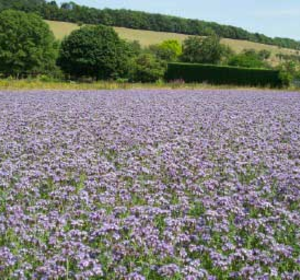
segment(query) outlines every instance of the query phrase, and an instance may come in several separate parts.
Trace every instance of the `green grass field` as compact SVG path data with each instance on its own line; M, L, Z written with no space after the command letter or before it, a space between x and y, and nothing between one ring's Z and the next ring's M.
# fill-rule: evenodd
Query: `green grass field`
M131 41L138 40L142 46L148 46L152 44L156 44L160 43L165 40L171 39L175 39L181 42L185 40L189 35L171 33L163 32L159 32L140 30L118 27L114 27L114 28L121 38ZM272 55L269 62L273 65L277 65L279 61L276 57L276 54L280 53L287 54L298 54L299 51L288 49L281 48L276 46L271 46L242 40L226 39L222 39L223 43L229 46L238 53L245 49L253 49L258 50L266 49L271 51ZM76 29L80 28L77 24L62 22L51 21L47 21L55 35L57 39L62 40L66 36Z

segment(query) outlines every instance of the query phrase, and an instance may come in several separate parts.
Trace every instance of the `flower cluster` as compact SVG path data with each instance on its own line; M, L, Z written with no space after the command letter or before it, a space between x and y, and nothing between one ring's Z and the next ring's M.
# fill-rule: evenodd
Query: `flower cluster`
M300 279L300 93L245 91L118 91L84 92L0 92L0 279L126 279L130 280L163 279Z

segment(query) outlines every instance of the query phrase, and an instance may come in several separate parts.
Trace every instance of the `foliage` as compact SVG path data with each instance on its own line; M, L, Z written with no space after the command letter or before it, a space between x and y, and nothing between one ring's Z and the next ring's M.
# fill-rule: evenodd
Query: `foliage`
M247 55L245 54L237 54L230 58L228 62L228 65L232 66L248 68L266 68L265 63L256 57Z
M120 39L117 34L112 28L99 25L94 27L90 26L85 26L78 30L74 31L62 42L58 63L58 64L66 74L67 73L76 78L87 76L96 79L112 79L123 76L127 71L129 55L127 51L128 49L125 42Z
M225 45L222 44L221 47L222 45L221 59L221 63L225 65L228 65L228 61L234 56L236 55L235 51L229 46Z
M259 33L251 33L241 28L227 25L223 25L211 22L207 22L200 20L185 19L179 17L141 12L122 9L121 10L105 9L102 10L78 5L73 2L63 4L59 7L55 1L47 2L43 0L0 0L0 10L10 8L24 10L29 8L41 14L45 19L70 22L76 23L81 22L87 24L100 24L118 26L139 29L177 33L193 35L209 36L216 33L220 37L253 41L254 42L294 49L300 49L300 44L298 41L286 38L271 38ZM32 2L37 5L27 5Z
M290 54L278 53L277 55L276 53L276 57L280 59L282 62L282 60L285 61L294 61L300 63L300 57L299 53L297 54Z
M132 61L132 65L131 69L130 78L131 81L136 82L149 83L158 81L158 80L163 78L165 73L166 68L166 64L161 60L157 59L153 54L149 53L143 53L140 55Z
M143 50L139 42L140 41L133 40L135 41L127 41L127 49L128 49L130 54L128 55L133 56L137 56L141 54Z
M228 65L232 66L250 68L269 68L268 64L265 60L269 55L268 51L262 52L257 52L253 49L248 49L250 50L245 50L241 53L236 55L233 55L228 61Z
M285 71L280 71L280 78L282 82L282 84L286 87L290 86L293 80L293 76L289 73Z
M19 77L20 76L24 76L33 75L55 70L55 62L57 51L57 45L55 42L53 33L50 30L48 25L37 15L18 11L8 10L0 13L0 72L7 76L11 75Z
M0 271L0 279L7 280L41 279L46 280L194 280L300 280L300 254L299 233L300 215L299 168L300 140L300 94L295 92L280 92L232 90L180 91L151 91L147 90L121 91L60 91L48 92L42 91L0 92Z
M176 61L182 53L182 46L179 41L175 40L167 40L161 43L162 44L154 45L150 46L149 49L152 53L156 55L159 59L171 62L172 61Z
M266 60L270 58L271 56L271 51L263 49L264 50L259 51L258 54L258 55L261 59Z
M277 68L279 69L281 78L283 81L284 85L288 86L295 80L300 80L300 63L299 63L296 61L292 60L288 60L280 64Z
M181 59L183 62L200 63L210 63L214 64L220 62L222 55L222 46L220 43L220 39L217 35L213 35L205 38L193 36L189 37L184 41L183 46L183 53Z
M225 66L205 65L201 64L181 63L170 63L166 72L165 78L169 81L182 79L186 82L205 82L213 84L231 84L236 85L259 86L265 86L280 87L282 86L282 82L279 76L279 71L258 69L250 69Z
M46 4L45 0L0 0L0 11L10 9L12 9L27 12L37 12L39 13L44 5L46 5Z
M180 56L182 53L182 46L178 40L166 40L160 44L160 46L162 49L166 49L171 50L176 58Z

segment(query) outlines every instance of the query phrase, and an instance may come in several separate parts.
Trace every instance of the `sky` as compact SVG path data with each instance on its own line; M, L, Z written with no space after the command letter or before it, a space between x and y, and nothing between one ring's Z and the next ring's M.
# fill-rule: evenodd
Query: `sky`
M188 18L198 19L241 27L252 32L258 32L273 37L286 37L300 40L300 0L72 0L78 4L102 8L121 8L173 15ZM70 2L67 0L58 0L59 3L66 2Z

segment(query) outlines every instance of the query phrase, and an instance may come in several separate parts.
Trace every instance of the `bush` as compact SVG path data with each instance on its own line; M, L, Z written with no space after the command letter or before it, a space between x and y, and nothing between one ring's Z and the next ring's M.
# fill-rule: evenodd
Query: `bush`
M151 52L158 58L169 62L173 61L177 61L179 57L182 53L182 47L180 43L176 40L167 40L157 45L151 45L149 48L150 52Z
M280 76L285 86L289 86L294 81L300 80L300 64L295 61L291 60L287 61L286 61L280 64L277 68L280 72Z
M222 45L222 51L221 60L221 64L226 65L228 65L229 60L234 56L236 55L235 51L229 46L225 45Z
M163 61L159 60L153 55L149 53L143 53L135 59L133 60L131 68L132 68L130 77L130 81L135 82L150 83L155 82L163 78L165 73L166 68L166 64Z
M131 57L136 57L140 55L141 54L143 50L141 45L139 41L135 40L133 41L128 41L126 42L130 58Z
M229 59L228 64L228 65L232 66L248 68L269 68L268 64L265 60L268 56L267 52L261 52L257 53L255 50L251 49L247 50L244 50L241 54L234 55Z
M78 30L72 32L62 43L59 57L58 64L64 72L76 78L85 77L91 77L98 80L115 79L124 76L127 71L129 57L128 50L125 42L120 39L115 31L110 27L100 25L98 26L85 26Z
M50 30L48 25L38 16L34 14L27 14L23 12L8 10L0 13L0 72L2 72L4 76L25 77L32 75L36 75L54 70L57 51L57 47L53 34Z
M290 86L293 81L293 76L289 73L284 71L280 71L279 76L282 82L283 86L288 87Z
M258 54L261 59L266 60L270 58L272 53L270 52L272 51L266 50L265 49L260 51L259 50Z
M197 37L193 36L186 39L183 44L183 51L181 60L184 62L197 63L211 63L213 64L218 63L221 61L223 50L219 36L213 35L205 38Z
M178 80L182 79L186 82L197 82L201 83L206 82L212 84L223 84L255 86L266 86L279 87L284 86L280 78L279 71L275 71L263 69L251 69L231 67L198 64L178 63L170 63L166 72L165 79L169 81Z

